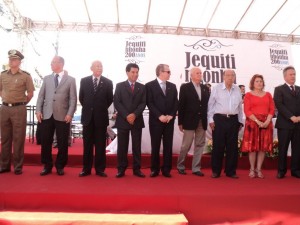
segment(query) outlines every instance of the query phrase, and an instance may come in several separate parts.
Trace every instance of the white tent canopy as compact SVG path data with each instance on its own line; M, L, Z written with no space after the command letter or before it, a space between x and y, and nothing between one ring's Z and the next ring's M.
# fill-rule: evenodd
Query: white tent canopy
M0 14L2 18L6 17L13 21L13 27L14 31L47 30L102 32L158 33L163 34L194 35L213 37L223 37L281 41L285 41L297 43L300 42L300 18L298 14L300 10L300 0L25 0L0 0Z

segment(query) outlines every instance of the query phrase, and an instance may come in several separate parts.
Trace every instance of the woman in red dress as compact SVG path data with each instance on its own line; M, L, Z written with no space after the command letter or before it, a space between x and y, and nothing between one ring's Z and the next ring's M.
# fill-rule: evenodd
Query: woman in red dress
M254 177L265 178L261 171L261 169L265 156L265 152L273 152L273 125L272 120L274 113L274 104L273 99L270 93L263 90L265 85L264 80L262 75L255 74L252 78L250 82L250 92L246 93L244 100L244 110L246 117L243 139L241 147L241 152L249 152L250 170L249 177L254 178ZM255 168L255 163L256 164L256 171Z

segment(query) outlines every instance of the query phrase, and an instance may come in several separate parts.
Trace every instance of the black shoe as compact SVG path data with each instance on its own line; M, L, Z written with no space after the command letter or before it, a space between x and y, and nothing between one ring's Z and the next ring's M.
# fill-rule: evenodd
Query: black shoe
M125 176L125 172L123 171L121 171L116 174L116 178L120 178Z
M49 174L52 173L52 169L48 169L44 168L40 173L41 176L44 176Z
M230 178L236 179L240 178L235 174L231 174L233 175L225 175Z
M107 177L107 174L105 172L101 171L97 171L96 174L98 176L103 177Z
M291 173L291 176L298 178L300 178L300 174L298 173Z
M159 172L153 171L152 171L150 175L150 177L157 177L159 174Z
M202 171L199 171L191 173L197 176L202 176L200 177L204 176L204 173L200 172Z
M186 175L187 174L184 169L178 169L178 173L182 175Z
M13 174L17 175L21 175L22 174L22 170L17 170L13 172L15 173Z
M162 174L164 177L171 178L172 177L170 173L168 172L162 172Z
M64 174L64 169L57 169L57 173L59 176L63 176Z
M10 169L2 169L1 167L0 172L1 173L7 173L11 171Z
M211 177L214 178L219 178L220 176L220 175L216 173L212 173Z
M90 173L92 172L83 171L79 174L79 177L84 177L92 174Z
M144 178L146 176L139 170L137 170L133 172L133 176L134 175L138 177Z
M279 172L277 175L278 180L279 179L283 179L285 176L285 174Z

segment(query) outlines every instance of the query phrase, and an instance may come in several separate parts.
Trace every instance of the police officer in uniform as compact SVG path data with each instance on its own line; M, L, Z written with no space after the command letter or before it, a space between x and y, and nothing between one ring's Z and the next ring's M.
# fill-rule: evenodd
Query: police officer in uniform
M20 69L21 61L24 57L18 50L10 50L8 53L10 70L1 71L0 80L0 95L2 99L2 104L0 109L1 117L1 135L2 149L0 159L0 173L11 172L11 161L13 161L14 171L16 175L22 174L23 161L24 157L24 148L26 132L26 128L27 112L26 105L31 99L33 97L34 87L32 79L29 73ZM13 153L11 152L13 147Z

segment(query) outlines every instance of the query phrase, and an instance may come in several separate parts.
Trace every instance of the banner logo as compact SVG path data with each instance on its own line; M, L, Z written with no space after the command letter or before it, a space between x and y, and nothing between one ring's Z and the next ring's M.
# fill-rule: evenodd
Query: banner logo
M224 47L230 47L233 45L226 45L215 39L211 40L206 39L202 39L191 45L184 44L185 48L186 47L192 48L191 51L186 51L185 53L186 65L184 69L184 82L189 82L190 78L189 77L189 70L194 67L200 67L204 69L203 74L203 81L206 83L219 83L223 82L223 74L224 70L229 69L236 69L236 62L234 54L208 54L208 52L204 52L204 54L194 53L193 49L194 50L203 51L204 50L209 52L218 50Z
M269 50L270 56L271 65L276 69L281 71L282 70L287 66L289 65L289 59L287 49L283 46L279 44L275 44L271 45Z
M146 51L146 41L143 40L143 37L134 35L128 38L126 38L125 51L125 61L127 61L130 63L134 63L138 64L145 61Z

